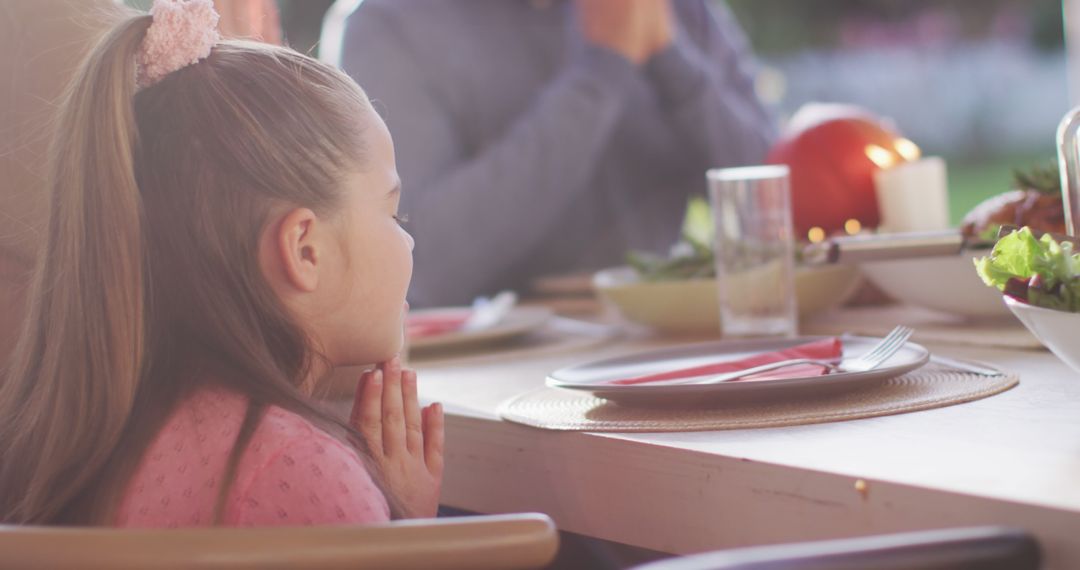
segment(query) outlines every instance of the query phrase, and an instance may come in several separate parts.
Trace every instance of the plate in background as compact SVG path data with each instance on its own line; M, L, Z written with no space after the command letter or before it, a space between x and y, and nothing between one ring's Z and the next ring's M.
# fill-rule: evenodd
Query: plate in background
M512 309L501 322L491 327L476 331L464 331L456 330L434 335L407 339L410 352L463 348L473 348L506 341L531 333L545 326L553 316L553 312L548 308L529 306L517 306ZM408 318L446 318L467 317L472 308L463 307L411 310Z

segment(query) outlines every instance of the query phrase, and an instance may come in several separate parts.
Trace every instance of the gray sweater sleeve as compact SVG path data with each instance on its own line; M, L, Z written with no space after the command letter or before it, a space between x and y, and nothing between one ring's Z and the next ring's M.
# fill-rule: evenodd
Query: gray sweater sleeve
M589 45L575 55L499 139L470 154L459 137L461 127L425 79L441 75L425 66L437 65L414 56L392 21L360 10L347 23L342 52L342 68L364 87L386 119L397 149L399 171L403 180L402 211L409 216L408 229L416 239L414 278L409 300L417 307L468 302L475 294L488 293L498 276L526 257L554 227L560 215L588 185L599 156L613 132L623 108L628 84L636 79L637 69L620 55Z
M696 151L703 171L708 168L757 164L763 161L776 135L775 121L755 94L751 53L745 37L730 12L718 5L712 9L704 2L681 3L682 8L688 8L681 19L682 27L671 46L651 58L645 66L646 75L656 91L665 110L691 150Z

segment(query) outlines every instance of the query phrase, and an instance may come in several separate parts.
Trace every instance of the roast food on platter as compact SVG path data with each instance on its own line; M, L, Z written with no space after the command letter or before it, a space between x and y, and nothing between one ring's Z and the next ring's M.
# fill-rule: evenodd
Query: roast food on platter
M992 197L979 204L962 221L962 233L968 237L975 237L990 241L995 241L1001 226L1029 227L1036 232L1066 234L1064 209L1058 168L1055 164L1045 167L1035 167L1025 171L1014 172L1013 190Z

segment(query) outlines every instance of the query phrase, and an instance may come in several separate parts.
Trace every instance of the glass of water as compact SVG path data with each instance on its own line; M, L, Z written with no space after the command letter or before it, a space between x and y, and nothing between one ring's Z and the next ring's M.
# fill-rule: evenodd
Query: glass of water
M793 230L788 166L769 165L708 170L707 177L716 230L714 243L721 327L725 337L795 336L797 330L797 312L794 281L794 234Z

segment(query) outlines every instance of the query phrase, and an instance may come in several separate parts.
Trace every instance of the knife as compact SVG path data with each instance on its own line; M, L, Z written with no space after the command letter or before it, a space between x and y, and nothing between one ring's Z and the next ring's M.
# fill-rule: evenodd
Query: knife
M811 244L803 249L803 262L809 265L818 265L840 263L858 263L924 257L955 256L971 252L976 255L993 247L993 243L981 239L964 237L959 229L930 232L912 232L834 237L816 244Z

